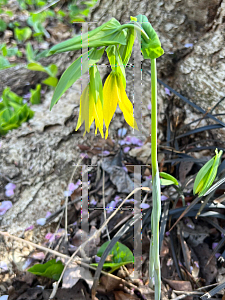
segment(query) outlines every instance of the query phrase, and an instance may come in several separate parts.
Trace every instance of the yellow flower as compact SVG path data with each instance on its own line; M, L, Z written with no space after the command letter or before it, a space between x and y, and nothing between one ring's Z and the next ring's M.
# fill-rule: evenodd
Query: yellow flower
M108 128L116 109L118 103L126 121L131 127L137 129L138 131L138 127L136 121L133 116L133 106L126 94L121 75L121 73L113 71L112 71L107 78L104 85L103 90L103 115L106 128L106 131L105 140L108 136Z
M85 132L90 132L90 127L94 120L95 120L96 130L95 129L95 134L97 134L98 127L102 137L103 138L104 137L103 128L103 112L102 103L99 97L96 103L92 94L93 93L89 93L90 89L90 83L89 83L84 90L80 98L80 109L79 116L77 124L76 131L79 129L83 122L84 120L85 124L85 130L83 136L87 133Z

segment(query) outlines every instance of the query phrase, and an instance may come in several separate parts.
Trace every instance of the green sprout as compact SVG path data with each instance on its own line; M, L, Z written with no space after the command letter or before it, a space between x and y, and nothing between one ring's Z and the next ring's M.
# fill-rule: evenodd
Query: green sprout
M220 150L219 154L217 148L215 151L216 155L203 166L198 173L195 180L194 185L193 192L194 194L198 194L199 197L204 196L205 192L206 193L213 183L217 173L218 167L220 163L221 157L224 151Z

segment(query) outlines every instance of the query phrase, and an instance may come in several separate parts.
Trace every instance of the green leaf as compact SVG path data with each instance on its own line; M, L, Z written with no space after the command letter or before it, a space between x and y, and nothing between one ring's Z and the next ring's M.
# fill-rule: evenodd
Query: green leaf
M66 71L62 75L56 88L51 102L50 109L51 110L53 106L57 103L60 98L69 87L71 87L74 82L81 77L81 75L88 71L89 67L98 62L102 55L104 51L104 47L100 49L92 49L79 57L78 59L74 61ZM82 60L82 70L81 67L81 58Z
M41 71L47 73L45 67L44 67L40 64L36 62L32 62L33 63L29 63L27 66L28 69L35 71Z
M143 35L141 35L141 47L142 53L145 59L154 59L160 57L164 52L162 48L161 49L161 44L159 39L155 31L145 15L137 15L136 17L138 22L144 30L148 36L149 37L149 41L147 42L143 37Z
M33 62L35 59L35 54L32 46L30 42L29 41L26 45L26 55L28 62Z
M58 82L58 79L55 77L48 77L48 78L42 81L42 83L48 85L49 86L56 87Z
M3 44L2 48L1 48L3 56L7 56L7 49L6 44Z
M40 104L41 100L40 102L41 96L41 84L37 84L36 87L36 89L35 90L31 89L30 90L31 95L30 102L33 104Z
M134 263L134 258L133 254L128 247L119 242L116 242L116 243L112 249L109 253L109 255L111 258L112 262L108 262L104 263L103 267L106 268L111 268L110 272L108 273L112 273L113 272L121 266L124 265L131 263ZM106 249L110 241L106 242L100 247L100 248L97 254L97 256L101 257ZM94 264L90 264L96 266L99 264L95 263Z
M204 183L213 164L215 159L215 157L214 157L208 161L200 170L197 175L195 179L193 190L194 196L197 192L198 194L200 190L202 190Z
M160 185L165 186L170 185L174 185L174 182L170 180L166 179L160 178Z
M69 51L74 51L82 48L92 48L111 45L120 44L126 45L126 38L124 30L119 30L120 24L116 19L112 18L112 19L95 29L82 35L77 36L52 47L49 52L49 55Z
M32 34L32 30L28 27L25 27L21 29L17 28L14 29L14 33L15 37L19 42L23 42L30 38Z
M4 32L6 30L7 26L7 24L4 20L0 19L0 32Z
M8 104L9 106L9 102L8 101L14 101L14 102L22 105L23 103L23 98L19 96L15 93L11 91L9 87L5 88L2 95L3 99L3 101L7 101L7 106Z
M178 186L179 184L176 178L171 175L164 172L161 172L159 173L160 177L161 177L165 179L167 179L167 180L172 182L171 184L177 185ZM168 185L166 184L161 184L164 185Z
M57 261L56 263L56 259L53 259L44 264L37 264L32 267L28 269L28 273L29 272L33 274L50 278L56 280L58 280L64 268L64 266L61 261Z
M54 77L56 76L58 71L58 67L54 64L52 64L47 67L45 67L45 69L49 76Z
M10 67L10 64L8 60L4 57L0 55L0 70L3 69L8 68L6 67Z
M215 151L216 155L203 166L198 173L195 180L194 185L193 192L194 194L198 193L199 195L199 197L204 195L211 186L216 176L218 167L220 162L221 157L223 153L222 149L218 154L218 150L216 149Z

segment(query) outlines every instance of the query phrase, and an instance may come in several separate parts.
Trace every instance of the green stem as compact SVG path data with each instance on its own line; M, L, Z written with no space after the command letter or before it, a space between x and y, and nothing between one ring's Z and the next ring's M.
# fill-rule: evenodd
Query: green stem
M121 30L126 28L130 28L134 29L133 28L138 31L142 34L144 39L145 39L146 42L149 42L149 38L145 31L140 27L138 25L134 24L125 24L123 25L122 25L118 28Z
M152 180L154 180L154 178L158 169L157 154L157 76L156 63L156 59L151 59L151 152L152 172Z
M161 194L159 174L158 170L157 151L157 80L156 59L151 59L151 121L151 152L152 174L152 196L153 206L151 218L151 230L152 232L151 237L149 263L149 281L150 287L155 286L155 300L160 300L161 288L160 260L159 251L159 226L161 211Z

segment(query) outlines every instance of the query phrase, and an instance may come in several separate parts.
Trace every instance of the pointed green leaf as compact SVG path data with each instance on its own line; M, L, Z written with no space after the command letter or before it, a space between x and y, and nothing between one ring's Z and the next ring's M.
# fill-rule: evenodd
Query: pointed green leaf
M50 109L51 110L53 106L57 103L60 98L69 87L71 87L74 82L81 77L81 75L88 71L89 67L98 62L102 55L104 51L104 47L100 49L92 49L79 57L78 59L74 61L66 71L62 75L56 88L51 102ZM81 58L82 60L82 70L81 67Z
M48 78L42 81L42 83L43 83L50 86L55 87L57 86L58 80L56 77L48 77Z
M41 84L37 84L36 87L36 89L35 90L31 89L30 90L31 96L30 100L31 104L40 104L41 94Z
M52 64L47 67L45 67L46 72L50 75L48 76L55 77L56 76L58 71L58 67L54 64Z
M197 175L194 184L193 191L194 195L200 191L201 190L208 175L208 173L214 162L215 157L214 157L208 161L200 170Z
M69 51L74 51L82 48L86 48L106 46L114 44L126 44L126 39L124 31L119 30L120 24L114 17L112 19L95 29L82 35L77 36L52 47L49 52L49 55Z
M106 268L110 267L111 269L109 273L111 273L113 272L121 266L124 265L135 262L134 261L134 257L133 254L130 249L121 243L120 242L116 242L116 243L112 249L109 253L109 255L111 258L112 262L108 262L104 263L103 267ZM110 241L106 242L100 247L100 248L97 254L97 256L101 257L106 249ZM94 263L96 264L90 264L97 266L98 264Z
M27 66L28 69L35 71L41 71L47 73L45 67L44 67L40 64L36 62L32 62L33 63L29 63Z
M32 267L28 269L28 273L29 272L33 274L46 277L51 278L55 280L58 280L64 268L64 266L61 261L57 261L56 263L56 259L53 259L44 264L37 264Z
M179 185L179 184L176 178L171 175L164 172L161 172L159 173L160 177L161 177L170 181L172 181L172 184ZM163 184L161 185L165 185L167 184Z

